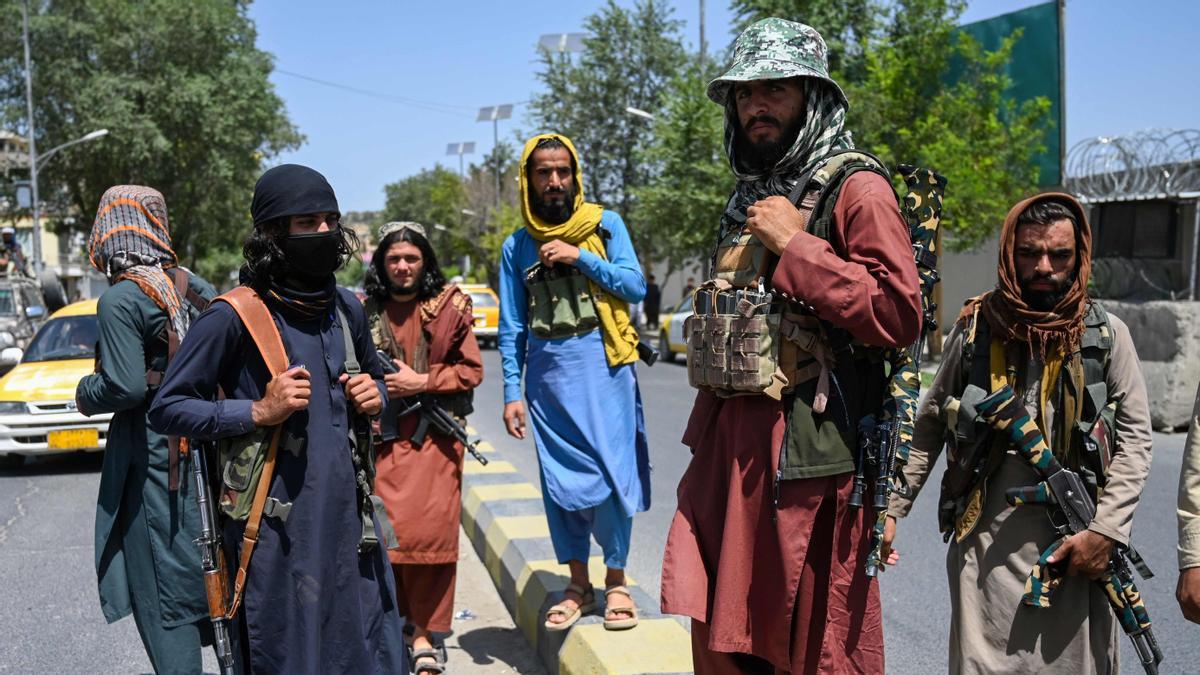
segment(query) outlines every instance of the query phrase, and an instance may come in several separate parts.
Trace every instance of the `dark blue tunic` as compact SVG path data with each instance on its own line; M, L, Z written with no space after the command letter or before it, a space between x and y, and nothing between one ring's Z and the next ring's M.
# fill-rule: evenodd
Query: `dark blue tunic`
M305 366L311 375L312 393L307 410L297 412L285 423L289 432L307 440L298 454L280 448L269 496L294 504L285 522L265 516L249 569L244 605L233 632L235 641L248 634L248 647L240 645L254 672L317 673L406 673L403 643L391 570L382 547L361 555L357 551L362 528L348 437L351 407L337 379L344 370L345 350L340 324L333 309L318 320L304 320L270 304L292 364ZM263 359L231 306L219 301L195 321L169 369L149 414L152 425L161 432L212 440L251 432L251 402L262 397L269 377ZM358 361L377 381L385 396L380 365L372 347L362 306L351 293L339 288L339 303L349 320ZM224 534L229 568L235 571L244 523L225 519ZM218 384L227 398L216 400Z

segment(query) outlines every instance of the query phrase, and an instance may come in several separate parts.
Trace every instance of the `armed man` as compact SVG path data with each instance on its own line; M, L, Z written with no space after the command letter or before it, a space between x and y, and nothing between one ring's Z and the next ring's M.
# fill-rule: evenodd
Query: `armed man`
M1200 624L1200 389L1198 389L1193 415L1184 449L1178 492L1178 561L1180 573L1176 594L1183 616L1190 621Z
M244 245L243 285L223 295L196 320L170 366L149 414L153 427L163 433L216 442L220 502L230 594L209 595L210 603L227 603L237 671L297 673L395 673L407 670L393 577L385 550L391 528L383 508L372 496L368 416L379 413L386 398L383 374L360 301L348 290L337 287L334 272L356 248L357 238L340 224L336 194L323 176L308 167L286 164L267 170L256 184L251 209L254 226Z
M435 648L431 634L450 632L457 568L464 445L429 426L419 438L423 409L406 415L395 407L410 397L424 397L423 405L439 405L461 421L472 412L472 392L484 379L481 357L474 333L471 297L446 281L423 226L409 222L389 222L382 227L365 281L366 309L374 345L394 363L396 370L385 375L389 404L382 414L387 417L377 455L375 486L395 527L399 547L388 552L395 576L399 608L412 630L412 668L415 675L443 673L445 648Z
M1132 519L1151 464L1151 428L1146 391L1136 352L1126 324L1089 298L1087 290L1091 263L1091 231L1082 207L1070 194L1046 193L1025 200L1012 207L1001 229L997 287L967 302L945 343L942 363L918 414L911 453L902 474L906 490L892 493L890 516L905 517L930 474L944 443L949 447L939 500L939 525L950 543L947 555L952 614L949 645L950 672L1115 672L1119 666L1118 625L1102 584L1091 581L1108 575L1115 554L1129 546ZM1043 475L1049 456L1035 465L1027 453L1040 435L1056 463L1080 478L1095 517L1082 519L1079 531L1063 538L1048 518L1052 510L1085 496L1051 489L1054 504L1013 498L1016 493L1045 481L1052 489L1065 472L1053 479ZM1005 388L1013 389L1023 416L1034 420L1018 444L984 412ZM895 537L895 520L889 517L885 543Z
M694 451L678 490L679 505L669 533L662 573L662 611L692 617L692 654L697 673L762 672L884 672L884 655L879 589L864 572L874 518L846 506L854 484L858 421L881 407L886 380L880 350L909 346L920 331L919 284L909 232L885 169L870 154L854 151L850 133L844 126L848 100L828 74L825 42L813 27L769 18L750 26L736 40L732 67L708 86L707 95L725 110L725 147L737 185L719 222L710 278L693 291L695 312L687 322L689 380L699 390L682 442Z
M550 608L544 621L547 630L566 630L597 603L588 575L589 540L594 536L605 554L605 629L632 629L639 617L625 584L624 570L629 552L633 515L650 507L648 447L634 363L638 360L639 335L630 320L629 305L643 299L646 284L626 226L617 213L584 201L580 160L569 138L550 133L531 138L524 146L519 172L519 190L525 227L511 234L502 246L501 265L499 346L503 365L505 407L502 415L509 435L525 438L526 410L522 397L522 373L533 434L539 458L543 497L553 546L559 563L569 565L571 581L561 602Z
M133 184L110 187L101 199L88 244L90 262L112 285L99 299L97 315L100 330L96 372L78 382L75 405L82 414L114 413L109 426L96 510L95 558L102 611L110 623L132 613L152 667L158 673L193 673L202 671L201 643L212 643L198 550L195 544L197 516L194 492L186 479L179 480L179 439L170 439L148 428L147 412L167 364L194 319L217 293L207 282L181 268L172 248L166 202L158 190Z

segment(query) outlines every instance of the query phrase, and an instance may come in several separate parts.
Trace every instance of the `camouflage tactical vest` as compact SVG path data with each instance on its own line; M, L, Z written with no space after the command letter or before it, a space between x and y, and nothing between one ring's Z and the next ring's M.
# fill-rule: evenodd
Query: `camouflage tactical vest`
M778 258L743 227L723 233L713 257L711 278L693 293L693 314L685 321L684 334L687 342L689 383L720 396L765 395L784 401L788 424L777 477L784 480L835 474L853 470L858 419L880 407L885 381L880 350L854 343L847 333L815 317L805 304L772 291L770 283ZM845 180L858 171L870 171L891 179L880 161L865 151L845 150L830 155L789 197L801 212L806 232L829 241L834 210Z
M953 535L961 540L974 529L986 500L987 480L1000 465L1008 448L1004 443L998 442L992 430L973 407L991 392L991 326L977 311L964 320L961 371L963 377L958 387L959 397L950 397L940 409L945 426L947 468L942 478L938 514L940 529L946 539ZM1106 480L1106 473L1115 443L1115 416L1118 402L1109 400L1106 376L1113 342L1108 314L1098 302L1092 302L1084 318L1085 327L1079 351L1070 357L1082 359L1084 390L1070 393L1082 400L1080 419L1067 420L1068 425L1056 424L1057 429L1070 428L1070 436L1066 441L1067 453L1059 460L1068 468L1079 472L1097 500ZM1057 387L1074 388L1074 384L1063 368Z
M464 312L470 317L470 297L460 291L456 285L447 284L437 296L422 301L418 313L422 326L417 343L411 355L406 354L397 342L385 309L373 298L368 298L364 307L368 320L370 335L376 348L407 364L411 356L411 367L418 373L429 373L429 344L430 336L426 327L438 314L446 303L451 303L453 311ZM473 390L435 395L441 406L462 422L473 412Z

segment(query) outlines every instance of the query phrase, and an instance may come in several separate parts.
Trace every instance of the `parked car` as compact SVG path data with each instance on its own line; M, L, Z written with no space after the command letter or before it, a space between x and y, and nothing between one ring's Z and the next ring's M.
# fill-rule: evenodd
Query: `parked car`
M686 354L687 348L686 338L683 332L683 327L686 317L692 314L692 296L688 295L675 307L669 309L659 315L659 328L658 350L663 358L669 362L674 362L679 354Z
M38 327L49 313L59 309L66 304L62 288L53 272L47 272L43 283L18 274L0 274L0 376L12 369L20 359L23 351L28 345Z
M499 311L499 299L495 292L485 284L461 284L460 289L467 293L471 297L473 308L473 331L481 348L496 347L498 333Z
M111 413L85 417L76 410L75 392L80 379L94 371L95 349L100 334L96 315L97 301L93 299L74 303L56 312L39 327L17 365L0 379L0 466L19 466L27 456L79 451L101 451L105 445Z

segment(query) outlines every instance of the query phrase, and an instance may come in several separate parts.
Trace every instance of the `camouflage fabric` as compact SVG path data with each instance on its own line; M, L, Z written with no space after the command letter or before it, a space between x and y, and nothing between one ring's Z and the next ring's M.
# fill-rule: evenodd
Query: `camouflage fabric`
M768 79L780 79L798 76L816 78L828 83L837 93L843 105L846 105L846 95L828 73L827 46L817 30L807 25L778 18L769 18L757 22L746 29L735 41L732 63L727 71L708 85L707 94L714 102L724 105L728 98L728 92L734 82Z
M1017 451L1024 458L1044 477L1062 469L1049 447L1041 431L1011 387L1005 386L977 404L976 409L985 421L1004 436Z

